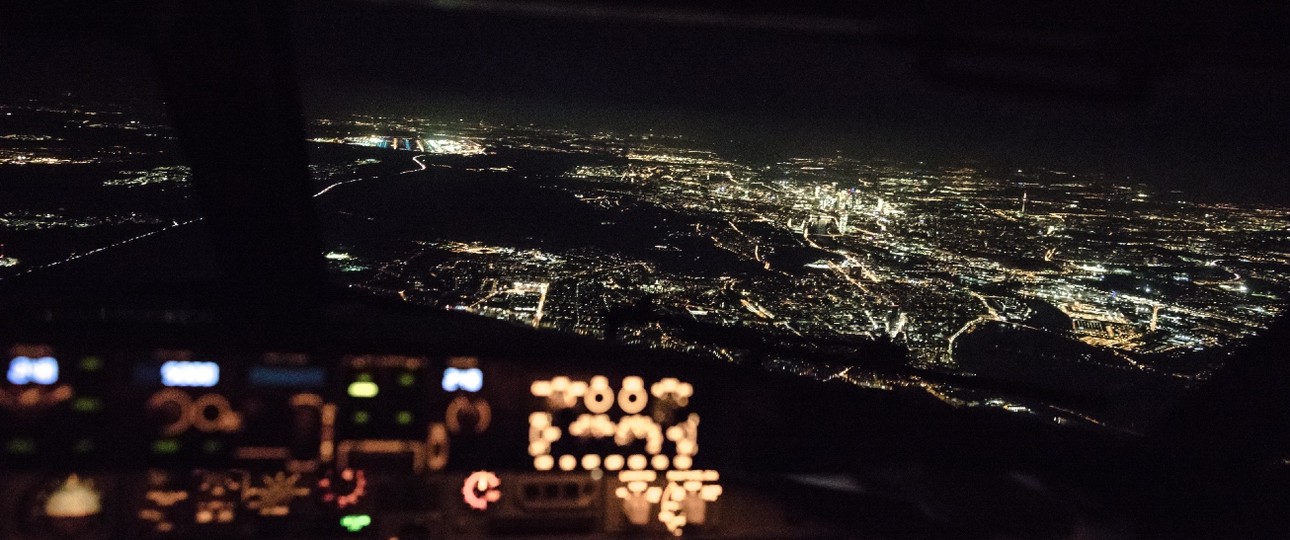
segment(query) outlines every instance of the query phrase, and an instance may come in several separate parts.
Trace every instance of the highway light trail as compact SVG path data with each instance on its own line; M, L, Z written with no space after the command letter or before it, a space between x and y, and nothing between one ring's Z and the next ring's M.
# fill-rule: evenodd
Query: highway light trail
M370 178L356 178L353 179L336 182L324 188L320 191L314 194L312 197L315 198L319 197L327 193L333 189L342 185L362 181Z
M165 227L112 243L89 251L73 254L63 259L32 267L21 272L16 273L13 277L20 276L47 269L80 259L84 257L92 255L150 237L154 235L201 221L204 218L198 218L186 221L173 223ZM0 276L0 280L5 279Z
M17 277L52 268L112 249L154 236L154 235L189 225L203 220L205 218L196 218L185 221L176 222L161 228L118 241L87 251L70 254L65 258L34 266L14 274L9 277ZM317 198L342 185L376 177L358 178L336 182L315 193L312 197ZM6 279L0 276L0 280Z
M418 172L422 171L427 170L427 166L421 159L427 157L423 153L422 155L413 156L412 160L419 166L419 169L413 169L401 172L400 174L405 174L413 172Z

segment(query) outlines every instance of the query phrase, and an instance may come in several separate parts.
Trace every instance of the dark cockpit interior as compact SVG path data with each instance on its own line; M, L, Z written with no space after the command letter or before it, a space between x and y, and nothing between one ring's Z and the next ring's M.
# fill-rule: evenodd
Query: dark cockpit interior
M1020 538L1282 538L1290 536L1290 383L1285 300L1290 295L1290 199L1285 188L1290 95L1281 8L1260 5L1132 6L1113 3L788 2L784 1L181 1L129 6L18 2L0 12L0 231L0 537L12 540L150 538Z

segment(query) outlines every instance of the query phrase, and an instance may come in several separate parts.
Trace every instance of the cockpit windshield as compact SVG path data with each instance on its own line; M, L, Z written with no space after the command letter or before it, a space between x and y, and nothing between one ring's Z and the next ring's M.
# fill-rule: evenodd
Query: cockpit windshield
M1290 284L1290 196L1281 184L1290 154L1285 78L1263 69L1203 58L1129 91L1086 95L955 84L957 69L1011 72L1007 60L943 58L931 69L917 51L870 46L866 27L828 18L726 17L674 20L669 11L601 16L594 10L475 9L472 2L415 7L375 3L328 3L297 9L292 20L316 205L333 282L349 289L436 310L463 312L554 332L577 334L880 389L925 392L956 407L993 407L1050 422L1100 425L1134 432L1211 374L1243 340L1261 334L1283 311ZM152 81L145 48L57 36L9 35L5 66L0 114L0 278L10 281L90 256L122 272L154 273L163 248L202 241L201 215L188 184L189 172ZM1087 83L1123 70L1072 75L1061 65L1053 78ZM188 264L198 277L211 267Z

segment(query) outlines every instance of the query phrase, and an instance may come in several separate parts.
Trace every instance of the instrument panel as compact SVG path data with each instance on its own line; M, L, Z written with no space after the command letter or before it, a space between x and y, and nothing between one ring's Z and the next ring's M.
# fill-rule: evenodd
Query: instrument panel
M1 532L5 538L276 538L313 537L428 538L547 535L741 536L753 531L798 535L807 529L779 521L758 494L729 485L721 467L702 450L719 401L708 397L711 380L654 365L605 362L606 369L572 369L560 360L393 354L337 354L289 351L255 352L172 348L107 350L39 343L4 345L6 377L0 382Z

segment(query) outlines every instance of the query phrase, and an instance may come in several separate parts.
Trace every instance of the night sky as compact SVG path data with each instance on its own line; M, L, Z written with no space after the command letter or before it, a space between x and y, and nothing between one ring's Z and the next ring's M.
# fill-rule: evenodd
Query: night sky
M434 118L540 123L545 125L687 135L772 159L802 153L843 153L850 156L945 162L972 161L1004 168L1048 167L1142 181L1164 189L1182 189L1203 198L1290 204L1286 181L1290 163L1290 76L1266 62L1250 62L1248 57L1266 57L1267 50L1228 47L1215 54L1188 54L1181 68L1166 70L1143 100L1107 102L1040 92L1018 93L1002 88L952 86L917 69L913 50L833 32L805 32L697 24L662 24L636 21L524 16L472 11L439 11L389 3L301 3L296 6L296 33L305 110L317 115L357 112L399 112ZM141 10L119 12L108 6L89 12L56 3L0 14L0 98L37 97L71 91L78 99L155 102L149 55L149 17Z

